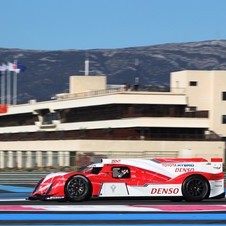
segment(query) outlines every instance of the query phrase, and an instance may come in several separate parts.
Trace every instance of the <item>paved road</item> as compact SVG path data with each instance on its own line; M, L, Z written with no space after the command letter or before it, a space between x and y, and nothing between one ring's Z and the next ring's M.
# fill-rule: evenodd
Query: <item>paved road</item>
M173 202L166 200L142 199L135 198L133 199L110 199L92 200L85 202L74 203L70 202L48 201L32 201L26 200L33 188L28 186L12 186L0 185L0 225L43 225L88 225L93 226L102 225L130 225L134 224L139 225L159 225L164 226L196 224L200 226L209 224L214 225L226 225L226 199L214 200L205 200L199 203L183 202Z
M60 203L60 204L67 205L75 205L75 203L71 202L48 201L36 201L26 200L29 195L33 190L33 186L19 185L0 185L0 205L7 205L12 202L17 205L56 205ZM95 199L80 203L78 204L89 205L179 205L177 204L184 205L197 205L197 203L183 201L181 202L173 202L169 200L163 200L146 197L147 198L123 198L125 199L119 198L109 198ZM198 205L226 205L226 199L209 199L198 203Z

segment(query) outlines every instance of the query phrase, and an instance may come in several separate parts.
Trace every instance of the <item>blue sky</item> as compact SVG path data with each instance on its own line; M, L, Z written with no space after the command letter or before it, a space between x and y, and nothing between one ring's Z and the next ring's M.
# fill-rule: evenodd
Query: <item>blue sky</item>
M0 48L15 48L39 50L55 50L78 49L76 50L107 48L119 48L141 46L169 43L174 43L226 39L226 0L0 0L1 11L0 12Z

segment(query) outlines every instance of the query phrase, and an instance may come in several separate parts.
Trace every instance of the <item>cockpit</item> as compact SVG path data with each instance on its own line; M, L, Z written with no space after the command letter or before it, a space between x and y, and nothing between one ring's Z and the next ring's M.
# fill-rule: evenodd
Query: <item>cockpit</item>
M99 173L102 169L103 168L103 164L101 163L95 163L97 164L92 164L86 167L80 169L79 172L88 173L95 174L99 174Z

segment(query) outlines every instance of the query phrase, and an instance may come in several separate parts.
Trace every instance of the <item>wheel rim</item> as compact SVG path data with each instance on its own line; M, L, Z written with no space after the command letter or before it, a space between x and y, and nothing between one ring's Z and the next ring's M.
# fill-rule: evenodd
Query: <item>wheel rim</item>
M187 185L187 190L190 195L190 196L195 197L199 197L203 195L204 192L205 194L206 188L205 183L202 181L198 179L194 179L190 181Z
M86 191L86 185L85 181L80 178L74 178L68 183L67 188L67 190L71 198L72 197L81 197Z

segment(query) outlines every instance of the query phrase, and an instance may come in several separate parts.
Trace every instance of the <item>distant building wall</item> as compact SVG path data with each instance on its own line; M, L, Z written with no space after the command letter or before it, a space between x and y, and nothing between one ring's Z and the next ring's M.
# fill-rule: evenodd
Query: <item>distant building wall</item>
M213 71L212 73L213 77L212 81L213 79L211 90L212 88L211 97L211 111L209 116L210 122L210 129L211 129L216 132L221 136L226 137L226 95L225 97L226 91L226 71Z
M212 77L209 71L182 71L180 72L175 72L171 73L171 91L174 93L184 93L187 97L187 103L189 106L193 106L197 107L197 110L211 110L212 94L213 90L211 88L213 85L213 75Z
M100 90L106 89L106 76L70 76L70 93L80 93L89 91Z
M204 110L209 110L209 130L211 130L223 137L226 137L226 71L183 71L179 72L175 72L171 73L171 93L182 93L186 95L187 99L187 103L189 107L195 107L197 111Z

